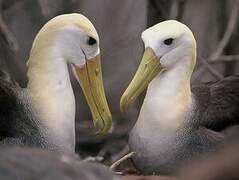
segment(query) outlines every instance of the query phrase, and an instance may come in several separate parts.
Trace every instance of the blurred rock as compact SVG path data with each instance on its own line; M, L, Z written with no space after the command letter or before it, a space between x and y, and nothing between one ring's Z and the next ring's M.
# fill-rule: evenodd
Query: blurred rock
M171 177L161 176L125 176L121 179L124 180L173 180L175 179Z
M216 152L218 153L211 154L208 156L204 156L199 159L196 160L190 164L190 166L185 167L180 171L179 175L179 179L186 180L230 180L239 179L239 143L238 139L233 139L235 140L231 140L224 144L220 151Z
M15 147L11 147L7 148L0 148L0 179L9 180L26 180L30 179L39 180L50 180L54 179L69 180L75 180L79 179L84 180L107 180L118 179L107 167L101 164L92 163L80 161L80 158L70 156L65 154L61 154L53 152L38 149L34 149Z

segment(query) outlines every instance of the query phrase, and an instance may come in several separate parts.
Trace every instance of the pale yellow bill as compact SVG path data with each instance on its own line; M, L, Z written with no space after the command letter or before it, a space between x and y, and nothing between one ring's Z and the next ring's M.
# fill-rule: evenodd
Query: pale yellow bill
M154 52L151 48L146 48L141 62L136 73L134 77L125 91L122 96L120 102L120 106L121 112L126 113L129 107L136 99L147 87L148 85L152 80L162 69L159 58L158 59Z
M103 83L101 66L100 55L98 55L94 58L86 61L86 63L83 68L82 66L81 68L75 66L74 68L75 70L75 74L78 78L80 84L86 98L88 104L90 108L93 118L94 126L98 129L97 133L102 133L107 132L110 128L112 124L112 118L105 95L105 93Z

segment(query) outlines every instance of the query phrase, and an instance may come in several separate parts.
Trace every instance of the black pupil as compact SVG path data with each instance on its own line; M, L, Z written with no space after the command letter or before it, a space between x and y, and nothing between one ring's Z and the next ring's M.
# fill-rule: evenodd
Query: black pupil
M164 44L169 45L171 45L173 41L173 38L169 38L165 40L164 39Z
M96 41L93 37L89 37L88 42L89 45L93 45L97 42Z

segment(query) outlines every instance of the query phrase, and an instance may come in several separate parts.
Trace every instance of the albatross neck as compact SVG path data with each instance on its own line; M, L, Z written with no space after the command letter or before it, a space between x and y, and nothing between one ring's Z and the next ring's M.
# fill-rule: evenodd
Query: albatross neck
M27 88L31 95L33 103L41 123L46 129L40 129L49 143L53 143L60 151L74 152L75 142L75 100L70 80L69 75L67 64L64 58L55 54L60 54L59 52L57 53L57 49L48 49L48 51L44 50L36 54L31 55L28 64L28 76L29 80Z
M158 125L168 132L173 131L181 126L181 125L186 119L186 115L192 107L193 100L190 85L190 81L194 65L194 61L191 58L187 57L189 59L183 59L168 70L164 70L161 74L157 75L155 79L150 83L147 91L143 106L140 113L139 121L143 121L143 119L147 120L147 124L152 126L152 124ZM144 117L149 116L151 117Z

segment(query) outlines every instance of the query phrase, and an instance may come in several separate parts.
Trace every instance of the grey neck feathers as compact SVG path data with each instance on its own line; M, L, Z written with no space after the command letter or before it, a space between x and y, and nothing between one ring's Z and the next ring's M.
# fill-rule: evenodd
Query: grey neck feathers
M193 106L193 100L191 94L190 82L191 76L193 70L194 62L190 60L184 60L180 61L180 64L175 64L175 66L170 69L164 71L155 78L150 84L148 88L144 102L141 110L139 118L137 124L145 124L145 129L149 129L151 132L153 125L155 128L162 127L162 130L166 133L174 132L178 128L179 128L186 119L187 115Z
M60 151L69 152L74 152L75 144L75 100L70 80L66 61L62 57L57 55L57 49L54 50L49 48L38 53L30 56L29 62L28 67L29 65L28 76L29 80L27 88L30 93L32 102L38 117L41 127L39 130L48 143L55 147Z

